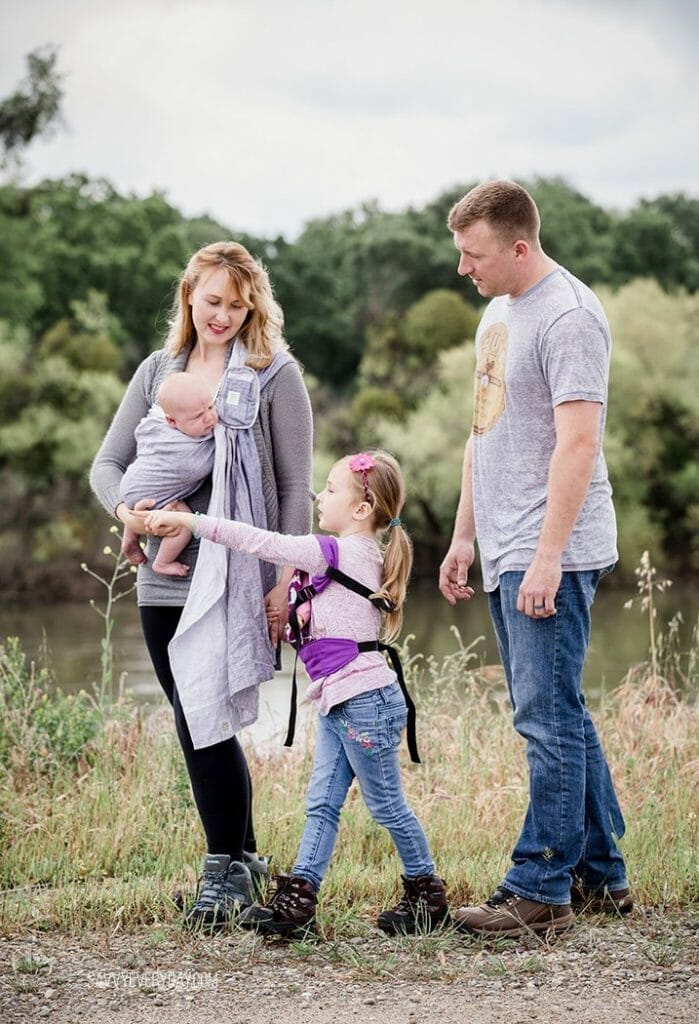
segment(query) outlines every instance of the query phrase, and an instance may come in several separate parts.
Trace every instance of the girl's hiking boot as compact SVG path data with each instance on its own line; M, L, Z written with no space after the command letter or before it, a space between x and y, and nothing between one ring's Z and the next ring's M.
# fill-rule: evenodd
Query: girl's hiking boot
M377 919L377 924L380 929L391 934L410 934L431 932L442 925L450 922L444 881L436 875L424 875L413 878L402 876L404 890L402 898L393 909L382 912Z
M475 907L461 907L454 914L455 925L458 930L482 937L497 938L519 938L533 933L540 934L557 935L568 930L574 924L574 915L570 905L554 905L526 899L502 887L482 905Z
M274 888L272 896L265 905L253 905L242 912L238 922L242 927L254 930L263 935L277 935L289 938L299 938L315 930L316 893L312 882L298 876L281 874L274 877L272 881Z
M587 886L582 880L575 878L571 890L571 903L574 910L578 912L588 912L594 914L605 914L627 915L633 910L634 902L629 887L611 891L604 885L597 887Z
M242 909L250 906L254 899L254 891L251 873L247 866L241 862L231 860L229 855L208 854L205 859L196 900L185 915L184 922L185 926L193 930L215 930L225 927Z
M264 898L269 880L269 859L256 853L252 853L245 851L243 853L243 862L249 869L254 887L256 898Z

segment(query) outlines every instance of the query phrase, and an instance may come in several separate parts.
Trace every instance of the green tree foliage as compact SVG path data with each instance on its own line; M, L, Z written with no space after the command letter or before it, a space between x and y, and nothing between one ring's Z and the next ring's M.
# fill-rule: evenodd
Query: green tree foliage
M61 78L56 69L57 53L54 47L49 46L32 52L27 57L28 74L17 90L0 103L0 144L4 154L0 166L7 166L13 159L18 160L20 152L36 138L47 135L54 127L59 114L62 95Z
M446 223L447 211L470 186L454 186L423 207L388 213L372 203L308 223L296 240L256 238L233 232L206 216L185 219L159 192L143 198L120 194L109 182L73 175L27 188L11 181L0 187L0 479L4 494L0 523L0 581L15 589L59 579L63 589L70 551L88 543L97 522L87 493L86 472L133 366L162 340L176 283L187 258L204 243L231 237L239 239L269 268L293 350L308 370L322 460L360 445L383 443L405 458L411 491L411 519L420 558L444 549L454 512L471 399L468 340L472 338L482 301L470 284L456 275L457 256ZM643 201L625 215L602 209L559 179L538 179L529 184L541 208L545 250L585 280L608 285L603 297L615 335L607 449L618 505L622 554L630 569L647 547L672 571L699 565L699 499L695 453L699 438L694 390L698 360L699 201L682 193Z
M27 331L0 324L0 487L4 496L0 516L0 587L5 595L21 593L25 588L51 586L73 574L75 555L95 529L94 511L87 481L88 468L124 389L116 375L92 368L75 367L63 354L33 350Z
M10 186L0 189L0 254L6 258L7 277L19 286L21 305L14 303L12 286L0 287L0 317L12 323L28 323L33 333L43 334L57 322L72 315L71 302L87 300L90 291L105 295L109 310L118 317L125 373L160 343L158 338L164 331L177 280L187 259L199 245L231 236L231 231L205 218L187 220L157 192L143 199L119 194L108 182L74 175L26 189Z
M696 398L696 383L699 378L699 294L667 294L655 280L636 280L615 292L601 292L614 339L608 424L608 458L617 500L622 543L630 548L631 526L636 523L635 532L645 531L646 541L639 536L641 549L655 548L656 559L679 569L699 568L699 536L695 527L699 517L699 473L696 466L699 447L699 409ZM639 548L636 544L630 556L637 559Z
M610 280L613 216L572 188L560 178L540 179L525 184L533 196L539 209L542 223L541 234L543 248L550 256L581 279L592 285Z

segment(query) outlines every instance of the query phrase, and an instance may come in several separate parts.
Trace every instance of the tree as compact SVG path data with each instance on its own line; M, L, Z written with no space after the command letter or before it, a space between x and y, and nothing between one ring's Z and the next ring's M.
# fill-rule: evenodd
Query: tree
M61 78L56 69L57 53L54 47L49 46L31 52L27 57L28 75L16 91L0 103L0 141L4 154L0 166L6 166L13 160L18 160L20 151L36 138L47 135L53 130L60 113L60 106L63 94Z
M674 222L672 216L658 205L642 204L615 224L612 239L611 279L616 283L624 283L638 277L654 277L666 289L684 284L692 290L699 288L699 266L696 247L691 237L683 233Z

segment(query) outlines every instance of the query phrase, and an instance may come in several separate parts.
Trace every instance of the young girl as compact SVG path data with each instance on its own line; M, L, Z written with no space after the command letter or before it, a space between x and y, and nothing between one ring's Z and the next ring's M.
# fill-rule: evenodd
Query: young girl
M242 912L238 923L266 935L300 936L314 926L317 895L336 842L340 812L355 776L372 817L389 830L404 866L404 895L396 907L379 915L378 926L389 933L429 932L449 917L444 882L436 875L425 834L403 794L399 769L398 748L407 717L406 703L394 673L378 650L362 650L327 675L313 673L307 694L320 710L313 771L306 794L307 819L292 874L277 876L274 894L266 905L249 907ZM378 451L342 458L330 471L325 489L318 495L319 525L325 532L337 534L337 569L363 585L388 608L384 631L388 640L398 634L412 558L411 543L398 518L404 502L404 485L397 461L386 453ZM312 577L324 574L328 566L326 537L281 535L236 522L179 512L152 511L146 515L146 526L158 535L185 525L198 536L280 565L293 564ZM344 638L366 648L366 641L377 641L381 628L381 613L374 603L333 579L300 612L312 638ZM385 548L379 546L379 536L387 532Z

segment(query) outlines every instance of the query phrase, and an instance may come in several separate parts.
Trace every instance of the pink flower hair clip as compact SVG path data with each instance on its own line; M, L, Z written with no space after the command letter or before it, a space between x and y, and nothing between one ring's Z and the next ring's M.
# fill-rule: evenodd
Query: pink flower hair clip
M371 454L367 453L359 453L352 456L349 461L349 467L352 472L361 474L363 483L365 498L369 504L373 504L368 483L368 472L375 467L376 463Z

